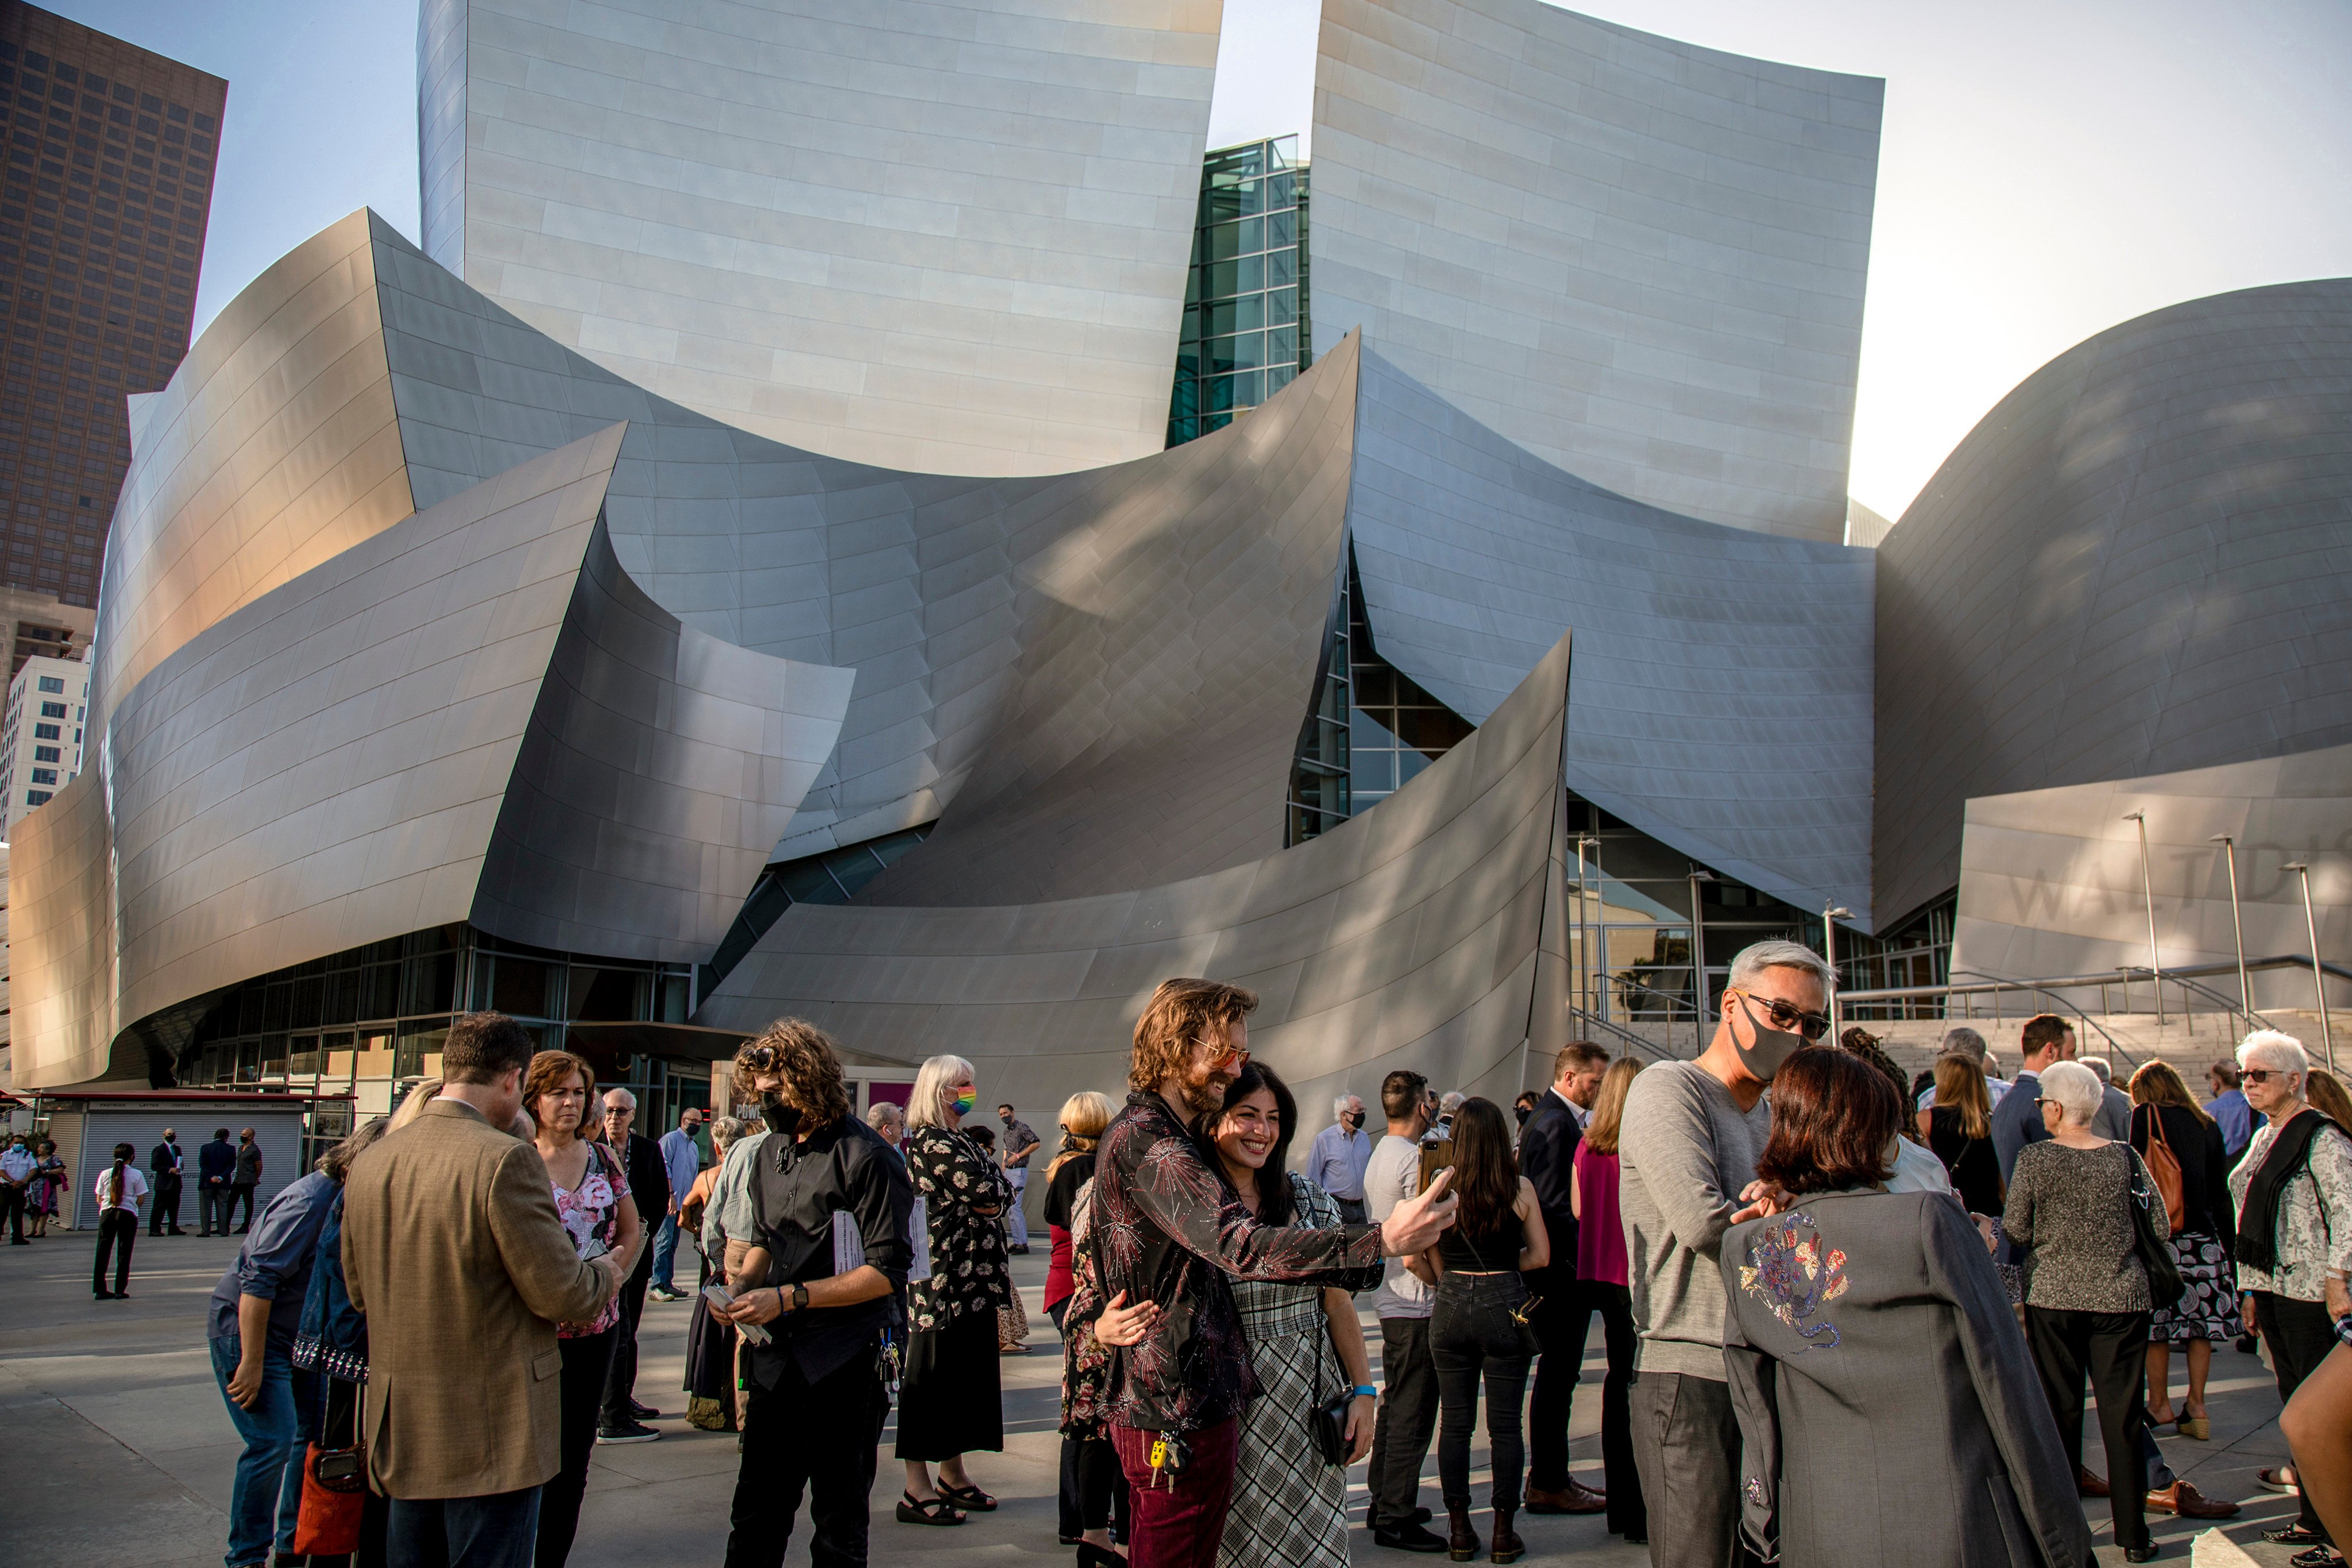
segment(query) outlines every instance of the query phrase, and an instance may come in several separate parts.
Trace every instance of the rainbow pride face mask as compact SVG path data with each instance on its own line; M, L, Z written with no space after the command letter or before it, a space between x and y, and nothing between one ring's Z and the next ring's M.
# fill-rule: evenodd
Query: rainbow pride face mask
M971 1114L977 1105L977 1095L975 1088L967 1088L961 1091L952 1103L959 1116L965 1116Z

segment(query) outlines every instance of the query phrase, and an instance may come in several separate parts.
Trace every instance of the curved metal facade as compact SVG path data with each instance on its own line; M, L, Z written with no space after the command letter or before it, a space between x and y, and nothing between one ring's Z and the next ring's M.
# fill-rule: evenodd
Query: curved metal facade
M665 398L811 451L915 470L996 475L1065 471L1140 457L1162 447L1220 27L1222 0L960 0L879 6L853 0L629 0L570 9L512 0L433 0L420 17L419 62L425 250L548 336Z
M1315 100L1311 274L1318 341L1360 327L1375 349L1475 419L1543 459L1633 500L1711 521L1832 542L1842 540L1884 82L1710 51L1528 0L1324 0Z
M2231 292L2158 311L2103 332L2050 363L2003 399L1956 450L1877 550L1878 808L1874 831L1877 910L1896 918L1960 882L1963 813L1969 799L2273 758L2351 742L2352 739L2352 279Z
M1872 742L1872 552L1762 535L1676 515L1597 488L1514 447L1368 350L1359 384L1357 447L1349 514L1368 616L1380 655L1467 719L1482 722L1568 626L1579 639L1565 768L1570 787L1612 814L1707 866L1806 909L1843 903L1868 924Z

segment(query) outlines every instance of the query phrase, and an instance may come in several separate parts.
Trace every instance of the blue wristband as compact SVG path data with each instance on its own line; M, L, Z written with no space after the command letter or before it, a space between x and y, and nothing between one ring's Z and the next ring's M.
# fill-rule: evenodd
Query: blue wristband
M1362 1397L1378 1397L1378 1390L1370 1385L1364 1385L1359 1384L1353 1390L1354 1396Z

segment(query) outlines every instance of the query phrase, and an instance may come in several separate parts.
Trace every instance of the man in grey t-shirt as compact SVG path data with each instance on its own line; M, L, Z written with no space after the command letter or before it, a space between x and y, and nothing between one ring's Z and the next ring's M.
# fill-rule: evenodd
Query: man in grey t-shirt
M1385 1390L1381 1400L1366 1483L1370 1498L1368 1515L1376 1545L1409 1552L1433 1552L1446 1550L1446 1540L1425 1528L1417 1498L1420 1477L1440 1412L1440 1396L1428 1339L1435 1291L1402 1257L1385 1259L1382 1283L1372 1302L1382 1341ZM1420 1192L1421 1139L1429 1125L1426 1079L1417 1073L1399 1069L1385 1076L1381 1091L1387 1132L1371 1152L1361 1179L1370 1220L1383 1223L1397 1205Z
M1737 1560L1741 1440L1730 1401L1722 1349L1721 1239L1730 1226L1773 1209L1754 1172L1771 1124L1763 1091L1789 1053L1826 1032L1829 969L1812 951L1794 942L1770 942L1746 948L1733 962L1714 1039L1697 1060L1654 1065L1635 1077L1627 1095L1620 1134L1621 1202L1638 1347L1631 1407L1633 1445L1648 1512L1653 1568L1727 1568Z

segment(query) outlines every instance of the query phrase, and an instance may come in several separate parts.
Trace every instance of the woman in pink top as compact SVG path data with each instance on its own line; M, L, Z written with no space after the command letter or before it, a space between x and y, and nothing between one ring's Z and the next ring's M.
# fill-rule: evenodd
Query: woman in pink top
M1608 1503L1607 1528L1633 1544L1647 1542L1646 1514L1630 1435L1629 1395L1637 1343L1628 1286L1628 1261L1619 1199L1619 1133L1628 1087L1643 1064L1633 1058L1622 1058L1609 1067L1595 1095L1591 1116L1573 1156L1571 1202L1577 1218L1576 1279L1602 1320L1609 1364L1603 1389L1602 1439Z

